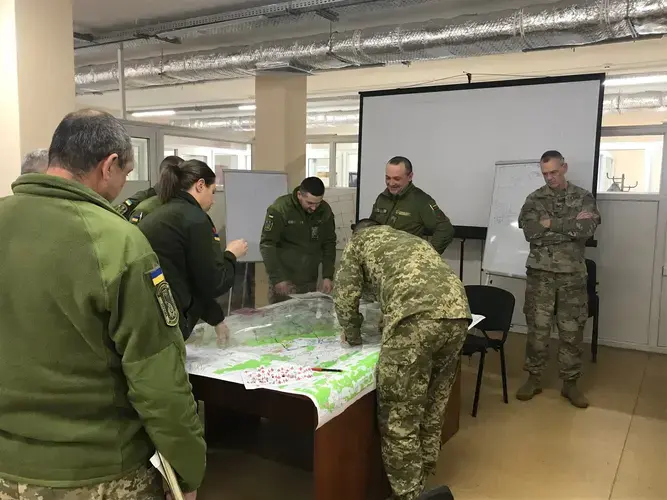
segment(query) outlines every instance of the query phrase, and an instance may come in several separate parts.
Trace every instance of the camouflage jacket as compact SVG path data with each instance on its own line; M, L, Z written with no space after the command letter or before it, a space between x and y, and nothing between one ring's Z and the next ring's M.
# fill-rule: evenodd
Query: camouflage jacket
M530 244L530 251L525 265L529 268L560 273L586 272L584 254L586 241L593 236L597 227L601 222L595 199L590 192L569 182L567 188L562 191L553 190L546 185L536 190L527 197L519 216L519 226L523 231L526 239ZM577 220L577 215L583 211L593 214L593 218ZM546 228L540 223L541 219L551 219L550 228Z
M415 236L388 226L375 226L364 229L353 235L343 253L335 278L334 298L337 317L349 343L358 345L361 341L360 329L363 318L359 312L359 304L362 293L367 286L379 301L383 316L383 341L390 337L396 325L404 318L419 313L431 319L470 319L471 315L464 287L455 273L441 258L429 243Z
M437 205L433 198L411 183L400 193L392 196L387 189L378 196L373 206L370 218L378 222L423 238L431 235L431 243L438 253L441 255L454 238L454 229L449 219Z

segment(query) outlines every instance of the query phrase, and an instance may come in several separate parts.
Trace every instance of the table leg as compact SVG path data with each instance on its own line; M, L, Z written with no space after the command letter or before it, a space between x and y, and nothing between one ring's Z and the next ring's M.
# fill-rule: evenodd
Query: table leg
M317 430L315 435L314 458L314 500L384 500L389 496L390 490L382 465L380 450L380 440L376 422L376 411L375 390L358 401L338 416Z

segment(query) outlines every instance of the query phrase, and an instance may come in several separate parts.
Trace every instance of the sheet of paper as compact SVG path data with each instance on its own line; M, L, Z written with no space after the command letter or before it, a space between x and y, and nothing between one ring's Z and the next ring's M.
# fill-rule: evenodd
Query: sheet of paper
M485 316L481 315L472 314L472 321L470 325L469 326L468 330L470 330L473 328L483 320L485 319Z
M167 480L167 477L165 472L162 466L160 459L158 455L158 452L155 452L153 456L150 459L151 464L158 470L165 480Z

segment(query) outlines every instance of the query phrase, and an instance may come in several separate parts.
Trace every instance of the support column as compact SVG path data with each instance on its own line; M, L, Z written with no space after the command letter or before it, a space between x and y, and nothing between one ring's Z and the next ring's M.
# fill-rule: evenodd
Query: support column
M63 116L75 108L72 0L0 0L0 62L3 72L0 82L0 149L3 154L3 160L0 164L0 196L11 194L11 183L20 175L20 165L24 154L38 148L48 148L54 131Z
M257 76L255 80L255 101L256 105L255 124L255 140L253 152L253 170L275 170L287 172L290 191L298 186L305 176L306 168L306 123L307 101L307 75L279 74ZM263 264L257 263L255 270L255 303L258 307L267 303L268 287L268 278ZM270 203L274 200L261 200L262 203Z

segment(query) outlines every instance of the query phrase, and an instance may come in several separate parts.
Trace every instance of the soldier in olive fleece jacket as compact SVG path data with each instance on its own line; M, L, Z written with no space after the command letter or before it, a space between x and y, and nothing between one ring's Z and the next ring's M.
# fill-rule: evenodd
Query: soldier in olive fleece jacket
M105 199L79 183L44 174L26 174L13 184L14 195L0 200L0 230L11 238L0 238L0 251L4 263L0 271L0 477L29 484L57 487L75 487L115 479L146 463L156 448L168 459L179 475L187 492L198 489L205 470L205 443L185 367L185 348L178 326L178 312L171 310L169 289L164 286L158 260L142 233L122 218Z
M320 262L322 266L322 277L325 282L333 282L336 251L336 236L334 215L329 205L323 200L324 186L321 180L311 177L304 180L301 185L290 194L280 197L268 208L260 242L260 249L269 277L271 287L270 298L272 303L284 299L284 294L273 291L277 284L287 282L291 283L293 292L302 293L316 290Z

